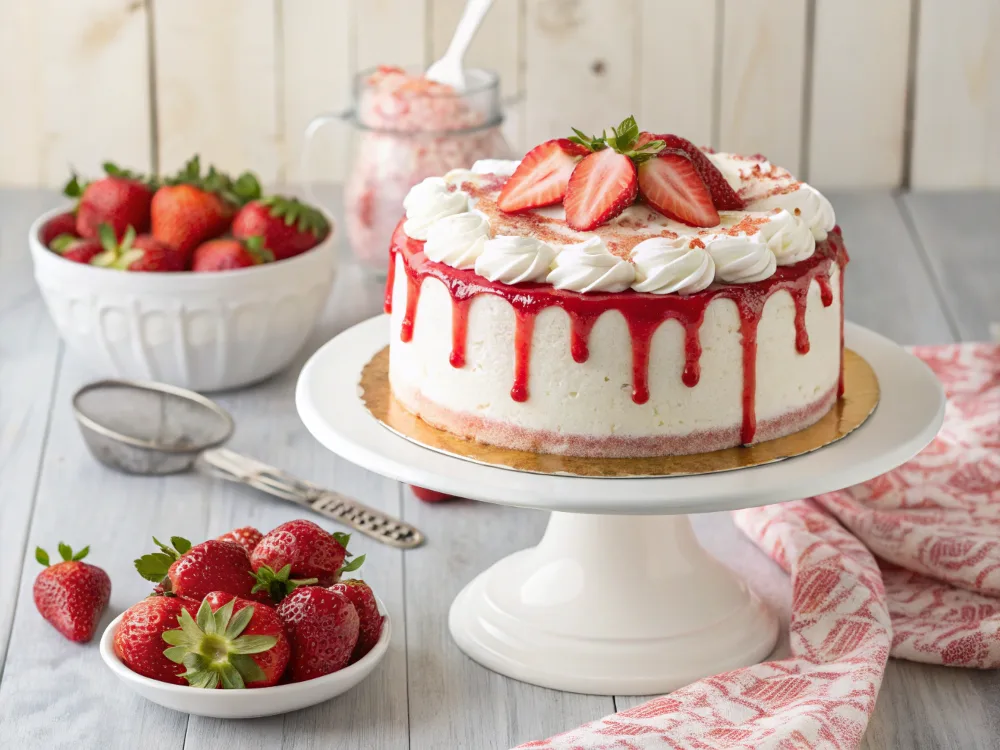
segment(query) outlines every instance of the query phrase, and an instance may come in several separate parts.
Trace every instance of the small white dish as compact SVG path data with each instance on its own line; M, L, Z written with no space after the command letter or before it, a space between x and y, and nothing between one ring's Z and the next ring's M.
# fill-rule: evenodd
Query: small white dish
M302 348L322 312L333 285L336 268L335 229L320 245L289 259L248 268L209 273L179 272L155 273L130 273L67 261L41 244L39 230L52 217L67 210L63 207L40 216L31 226L28 239L34 266L35 277L50 314L64 342L96 372L106 376L154 381L198 391L218 391L258 382L285 368Z
M344 693L356 686L370 674L386 654L391 636L391 622L381 601L376 597L379 609L385 618L380 638L370 652L357 662L337 672L310 680L271 687L239 690L207 690L157 681L135 673L122 663L114 652L113 639L123 615L116 617L105 630L100 641L100 654L105 663L117 677L131 689L143 697L166 708L186 713L221 719L237 719L270 716L311 707Z

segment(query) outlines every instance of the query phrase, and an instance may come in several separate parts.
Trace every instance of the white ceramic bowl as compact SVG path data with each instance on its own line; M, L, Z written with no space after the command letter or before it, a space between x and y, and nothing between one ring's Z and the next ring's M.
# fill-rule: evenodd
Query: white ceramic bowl
M336 262L333 232L321 245L291 259L250 268L210 273L130 273L71 262L48 250L38 239L39 229L52 217L68 209L62 208L38 217L28 233L36 280L64 343L100 374L133 379L153 380L204 392L227 389L259 381L285 368L301 349L324 307L333 283Z
M379 610L385 617L380 638L370 652L357 662L337 672L307 681L270 687L239 690L207 690L157 681L135 673L122 663L114 652L113 639L123 615L119 615L106 628L100 642L101 657L114 674L131 689L143 697L166 708L196 715L222 719L253 718L280 714L305 708L324 702L353 688L369 675L386 654L391 636L391 623L382 602L376 598Z

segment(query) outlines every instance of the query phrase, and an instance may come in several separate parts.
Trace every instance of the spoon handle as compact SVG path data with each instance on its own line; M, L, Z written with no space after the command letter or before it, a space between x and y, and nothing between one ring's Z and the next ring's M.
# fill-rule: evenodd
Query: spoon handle
M389 546L404 549L415 548L424 542L424 535L413 526L337 492L324 489L303 480L298 479L277 468L227 449L219 448L206 451L199 456L197 463L199 469L213 476L250 486L276 497L307 507L318 514L343 524Z
M491 7L493 0L468 0L445 55L450 58L454 57L461 61L484 17Z

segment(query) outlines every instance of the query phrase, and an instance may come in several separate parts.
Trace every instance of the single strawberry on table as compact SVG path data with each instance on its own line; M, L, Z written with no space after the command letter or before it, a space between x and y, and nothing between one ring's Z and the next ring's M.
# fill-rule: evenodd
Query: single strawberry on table
M638 181L640 194L644 201L657 211L668 217L692 226L711 227L720 224L720 217L708 188L689 157L681 151L660 152L657 157L647 160L638 166Z
M262 237L254 236L243 240L227 237L210 240L201 244L194 250L191 270L198 272L209 272L238 269L274 261L274 255L263 244Z
M298 519L280 525L266 534L256 546L251 557L253 568L260 578L265 566L270 572L280 572L285 566L290 566L290 575L300 579L315 578L321 586L329 586L338 580L341 573L357 569L363 562L364 554L345 564L345 559L350 556L346 548L351 535L339 532L329 533L311 521Z
M341 593L349 599L354 606L359 616L359 637L351 656L350 662L354 663L367 654L374 646L380 638L384 618L379 611L373 591L367 583L360 579L347 579L330 586L331 590Z
M572 141L592 151L575 166L568 183L564 203L567 224L572 228L581 231L588 231L616 217L635 201L638 192L637 165L653 159L658 151L663 148L663 142L654 140L638 144L639 130L634 118L629 116L618 127L610 129L603 137L588 137L579 131Z
M232 224L232 235L244 240L256 236L261 238L264 246L273 253L274 259L279 260L290 258L314 247L324 240L330 232L330 224L320 210L293 198L272 195L247 203L236 215Z
M108 224L102 224L99 231L100 242L103 249L101 253L92 257L89 262L96 266L134 272L176 272L185 270L187 263L185 255L174 248L163 243L148 234L138 236L130 225L119 242Z
M223 234L228 230L237 209L248 201L260 196L260 187L256 178L251 172L244 172L236 181L212 167L203 176L198 155L188 161L180 172L164 181L164 185L157 190L152 199L151 216L152 236L189 256L199 244Z
M79 199L75 213L76 217L75 226L77 235L90 239L97 238L100 225L109 223L117 239L122 238L130 225L139 233L149 231L151 217L152 187L143 176L119 168L108 161L103 166L106 176L81 186L79 179L74 175L64 188L64 195Z
M36 548L35 559L45 567L37 576L33 588L33 596L36 607L42 616L69 640L82 643L92 640L100 617L110 598L111 582L105 571L96 566L82 562L89 552L89 546L75 553L68 545L60 542L58 547L62 561L51 565L48 553L40 547Z
M553 139L536 146L525 155L502 189L496 202L501 210L511 213L557 204L564 199L571 174L579 161L592 152L589 147L564 139Z
M243 599L224 592L210 592L201 603L194 618L186 608L179 613L179 627L162 632L162 641L169 645L163 653L167 660L187 668L181 676L193 687L231 689L269 687L279 682L290 659L291 649L283 623L272 608L264 604Z
M187 670L184 665L173 662L163 654L169 646L163 640L163 633L180 627L180 616L182 612L193 613L199 609L199 601L182 597L166 595L152 595L128 608L123 614L113 640L114 653L131 670L143 676L160 681L186 686L187 682L182 675Z
M237 528L218 537L217 540L237 543L247 551L248 555L251 554L256 546L263 537L262 532L251 526L246 526Z
M74 212L64 212L48 220L40 229L38 238L42 245L53 250L53 241L59 237L65 237L70 240L79 238L76 232L76 217Z
M288 667L290 679L295 682L311 679L338 671L349 663L360 634L360 618L355 606L343 593L319 586L307 586L296 589L277 606L277 613L284 623L293 653Z
M251 569L250 559L246 551L240 544L228 541L210 540L194 546L186 539L175 536L170 538L171 546L166 545L153 538L160 551L142 556L134 561L136 569L142 577L163 586L164 590L179 596L200 600L213 591L222 591L250 600L256 579Z

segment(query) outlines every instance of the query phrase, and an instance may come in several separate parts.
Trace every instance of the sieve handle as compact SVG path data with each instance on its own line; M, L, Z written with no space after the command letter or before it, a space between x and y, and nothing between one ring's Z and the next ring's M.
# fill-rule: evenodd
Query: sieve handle
M413 526L341 494L296 478L277 468L227 449L219 448L203 452L198 459L198 468L212 476L247 485L271 495L304 506L325 517L343 524L387 545L403 549L415 548L423 543L425 535Z

